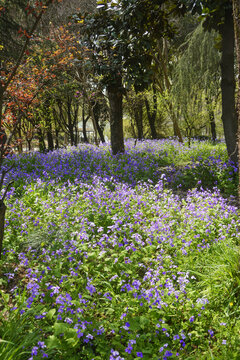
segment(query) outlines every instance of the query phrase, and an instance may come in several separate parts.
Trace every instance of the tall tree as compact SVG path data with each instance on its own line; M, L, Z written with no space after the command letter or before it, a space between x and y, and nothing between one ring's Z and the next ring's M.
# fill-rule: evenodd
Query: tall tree
M236 43L237 62L238 76L238 87L237 106L238 126L238 157L240 157L240 0L232 0L233 6L233 11L234 27ZM238 201L240 205L240 165L239 168L239 174L238 195ZM240 158L238 163L239 165L240 163Z
M3 130L3 104L5 100L5 96L9 87L13 82L16 78L17 72L26 54L26 52L30 44L30 40L35 32L40 21L43 15L48 7L54 0L47 0L40 3L36 2L36 7L28 9L29 15L33 15L33 20L30 27L28 31L19 29L24 37L23 43L16 60L11 66L6 60L5 65L1 70L0 91L0 128L1 133L3 132L2 140L5 140L0 143L0 194L3 187L5 175L11 169L4 169L3 166L4 158L7 148L10 144L12 140L14 134L21 119L21 114L15 123L10 135L7 137ZM7 186L3 194L0 198L0 257L1 259L2 248L2 244L4 232L4 226L6 207L4 200L7 192L8 186ZM1 7L1 11L8 10L8 5L12 3L12 2L4 2L4 6Z
M237 143L237 127L238 129L235 102L235 87L234 64L234 29L233 25L232 2L231 0L180 0L194 13L198 13L204 20L203 24L206 30L214 29L218 31L222 37L221 50L221 78L222 106L222 119L226 143L229 156L236 164L238 160Z
M208 32L204 31L201 23L193 32L188 35L187 39L180 47L180 55L175 66L173 82L173 88L174 98L179 109L179 113L185 121L185 128L188 134L189 138L194 135L198 135L198 131L207 126L211 128L213 141L216 141L216 127L214 119L214 103L216 103L220 89L220 55L216 47L217 33L213 30ZM206 117L204 110L208 113L209 120L205 121ZM192 133L193 130L196 134Z
M157 40L163 36L171 36L173 33L168 21L168 13L167 8L163 6L166 1L152 0L127 0L112 1L102 0L97 2L99 6L97 12L90 16L84 17L80 14L76 19L83 27L82 31L85 35L85 45L93 50L93 55L91 59L94 63L96 72L101 76L101 81L107 89L109 99L110 107L111 144L113 154L124 152L122 109L122 105L123 95L127 87L134 85L135 91L142 91L151 84L153 77L152 60L152 56L151 52Z

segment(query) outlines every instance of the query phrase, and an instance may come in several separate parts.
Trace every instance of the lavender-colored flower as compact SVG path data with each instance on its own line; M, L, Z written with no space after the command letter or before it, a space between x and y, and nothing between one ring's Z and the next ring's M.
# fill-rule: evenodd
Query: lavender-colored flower
M32 349L31 354L32 356L36 356L38 353L38 347L36 346L35 345Z

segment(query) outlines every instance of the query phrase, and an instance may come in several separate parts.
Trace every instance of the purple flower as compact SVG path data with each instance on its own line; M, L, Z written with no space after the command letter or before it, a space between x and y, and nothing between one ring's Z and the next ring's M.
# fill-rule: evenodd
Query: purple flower
M125 349L125 353L126 352L129 354L131 354L133 347L131 345L127 345L129 346Z
M94 295L92 294L96 292L96 288L90 283L88 283L86 287L86 289L91 293L89 294Z
M38 348L39 347L35 346L32 348L31 355L34 356L35 355L36 356L38 352Z
M214 335L214 334L213 330L209 329L208 332L212 338Z
M43 349L44 348L46 347L45 343L40 341L38 343L39 348Z

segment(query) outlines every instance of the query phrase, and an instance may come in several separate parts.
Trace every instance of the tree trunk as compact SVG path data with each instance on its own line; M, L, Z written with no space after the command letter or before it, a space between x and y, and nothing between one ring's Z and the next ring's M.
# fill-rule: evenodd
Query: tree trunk
M55 149L58 149L59 147L59 132L57 128L55 128Z
M102 143L105 143L105 139L104 136L103 131L99 123L99 120L101 112L101 107L99 103L100 102L96 102L93 106L93 111L96 124L97 131L99 135L100 139Z
M137 100L137 104L134 107L134 113L135 121L137 129L137 134L138 140L142 140L143 138L143 107L142 102L139 101L141 100Z
M39 144L39 151L41 152L45 152L46 150L45 141L44 143L44 138L41 128L38 128L37 133L38 140Z
M85 108L83 103L82 112L82 125L83 137L84 143L89 143L89 141L87 135L86 125L89 118L89 115L86 119L85 116Z
M157 139L157 133L155 124L157 112L157 101L156 88L157 87L153 86L153 109L151 112L150 107L150 106L147 98L145 98L145 104L147 112L148 119L151 132L152 139Z
M238 202L240 206L240 0L233 0L233 12L234 28L235 34L236 48L237 58L238 78L238 87L237 106L237 110L238 130L237 136L238 154L238 167L239 173L238 194Z
M214 144L215 142L217 137L216 134L216 125L215 121L214 112L211 106L211 101L210 103L209 97L206 97L207 110L208 110L210 124L211 134L212 140Z
M60 131L59 128L57 115L55 111L56 110L52 110L55 112L53 112L54 118L54 127L55 143L55 149L58 149L59 147L59 135Z
M54 144L52 130L52 121L50 107L51 104L50 97L47 97L46 101L45 99L45 122L47 139L48 149L49 151L53 151L54 149Z
M3 111L3 98L4 94L1 83L0 86L0 155L1 157L4 156L4 146L7 140L7 136L4 128L3 127L2 123Z
M180 143L183 143L183 140L180 128L179 129L178 121L177 117L174 111L172 103L166 98L165 101L166 106L168 110L170 113L172 120L173 124L173 128L174 136L177 137Z
M7 136L4 128L0 126L0 146L2 150L7 140Z
M5 217L6 207L3 201L1 199L0 201L0 260L1 258L3 245L2 247L3 242L4 232Z
M117 77L115 85L108 86L108 94L110 109L110 124L111 138L111 142L112 154L115 155L120 153L124 153L124 146L123 123L123 100L122 85L122 81L121 77Z
M28 146L28 150L30 153L31 149L31 141L33 140L26 139Z
M21 129L19 129L18 132L18 137L16 134L15 138L17 145L18 152L20 155L23 151L23 149L22 138Z
M225 138L228 154L231 160L237 163L238 158L237 151L237 119L235 105L235 87L234 64L234 31L232 9L230 8L225 8L225 14L224 23L221 28L222 42L221 74L222 76L221 84L222 96L222 119L224 131Z
M52 132L52 126L51 128L47 130L47 135L48 149L49 151L53 151L54 149L54 144Z
M71 109L72 101L69 97L67 100L67 126L70 138L70 142L71 146L72 146L76 145L74 143L75 138L74 135L74 119L72 117Z
M71 146L74 146L75 144L75 143L74 128L72 124L69 124L68 127L69 131L70 139Z

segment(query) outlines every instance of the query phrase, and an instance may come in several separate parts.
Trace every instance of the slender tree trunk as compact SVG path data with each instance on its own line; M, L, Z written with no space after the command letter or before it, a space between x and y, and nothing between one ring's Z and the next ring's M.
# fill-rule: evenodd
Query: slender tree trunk
M76 147L78 143L78 125L77 120L74 125L74 141Z
M75 141L74 132L74 128L70 123L68 127L69 129L70 140L71 146L74 146L75 144L74 139Z
M45 152L46 150L46 148L43 134L41 129L40 128L37 130L37 134L39 145L39 151L41 152Z
M100 138L100 141L103 143L105 143L105 140L102 128L101 127L99 124L99 120L95 118L97 130Z
M89 143L88 137L87 136L86 125L89 118L90 117L85 118L85 107L83 103L82 112L82 125L83 135L84 143Z
M45 122L47 139L48 149L49 151L53 151L54 149L54 144L52 130L52 123L50 107L51 101L50 102L50 97L47 97L44 104L45 106Z
M137 134L138 140L142 140L143 138L143 105L141 101L139 99L134 107L134 113L135 121L137 129Z
M100 102L96 102L92 107L93 108L93 112L96 124L97 131L99 135L100 139L102 143L105 143L105 139L104 136L103 131L99 123L99 120L101 112L101 107L99 103Z
M210 125L211 133L211 137L214 144L215 142L217 137L216 134L216 125L215 121L214 112L211 106L211 103L209 97L206 97L207 110L208 110Z
M225 139L227 147L228 154L231 160L237 162L238 158L237 151L237 119L235 105L235 87L234 64L234 31L232 9L230 7L225 9L225 14L224 23L221 28L222 40L222 48L221 71L222 79L221 83L222 97L222 119L224 130Z
M16 134L15 139L17 143L18 154L19 153L20 155L23 151L22 138L21 129L19 129L18 132L18 137Z
M165 103L167 108L170 113L172 119L173 125L174 136L176 136L178 138L179 142L183 143L183 140L180 128L179 129L178 121L177 117L174 111L172 103L169 100L165 99Z
M31 141L33 140L26 139L28 144L28 150L30 153L31 149Z
M54 124L55 140L55 149L58 149L59 147L59 131L60 133L59 128L57 115L55 111L55 109L53 113L54 119Z
M74 146L74 122L72 118L71 109L71 104L72 102L70 98L68 98L67 103L67 126L69 133L70 138L70 142L71 146Z
M237 57L238 77L238 88L237 105L237 109L238 129L237 139L238 149L238 165L239 173L238 194L238 202L240 206L240 0L233 0L233 11L234 29L235 33L236 49Z
M4 128L2 127L0 127L0 147L3 148L7 140L7 136Z
M156 139L158 138L155 124L156 120L157 110L157 99L156 88L157 87L153 86L153 109L151 112L150 107L147 97L146 99L145 97L145 104L147 112L148 119L151 132L152 139Z
M108 95L110 107L110 124L111 138L111 142L112 154L115 155L120 153L124 153L124 146L123 123L123 101L122 84L122 80L120 76L116 80L116 84L114 85L108 86Z
M58 149L59 147L59 131L55 126L55 149Z
M47 135L48 149L49 151L53 151L54 149L54 144L52 130L52 126L51 128L47 130Z
M1 155L0 156L3 156L4 154L4 146L7 140L7 136L4 128L3 127L2 121L3 111L3 99L4 93L1 83L0 85L0 151Z
M3 201L1 199L0 201L0 258L1 260L2 250L3 246L1 245L3 244L4 230L5 219L6 207Z

